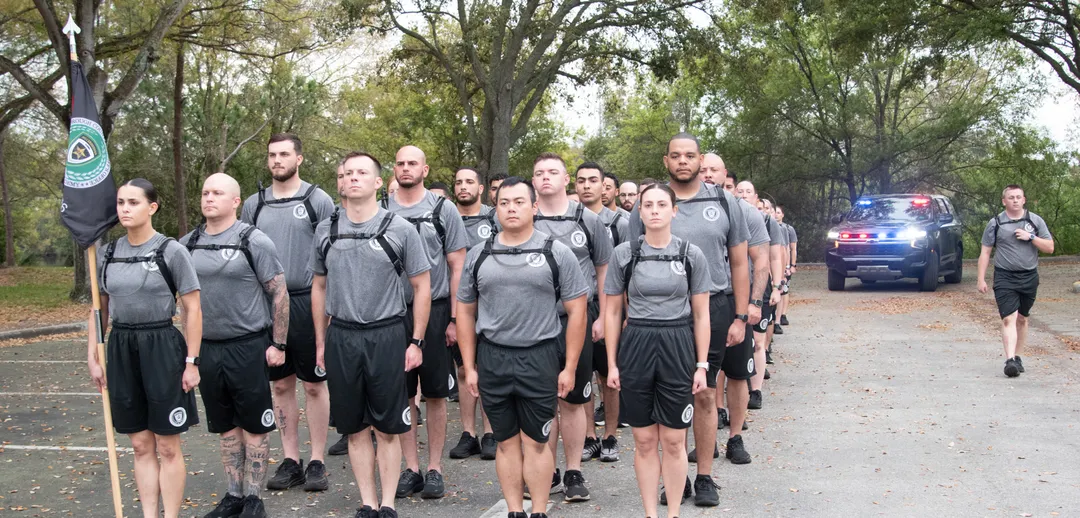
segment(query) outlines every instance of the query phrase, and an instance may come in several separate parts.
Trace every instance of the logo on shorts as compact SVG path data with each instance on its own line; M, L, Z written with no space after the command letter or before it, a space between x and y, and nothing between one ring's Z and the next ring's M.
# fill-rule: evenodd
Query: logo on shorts
M549 436L553 422L553 419L549 419L544 425L542 428L542 433L545 437Z
M750 358L747 363L747 371L748 373L752 373L754 372L754 368L755 366L753 358Z
M584 232L580 230L571 233L571 242L573 246L577 247L581 247L585 246L587 242L587 238Z
M308 219L308 214L305 205L299 204L293 207L292 213L294 217L298 219Z
M477 229L477 235L483 239L487 239L491 236L492 232L492 228L488 225L480 225Z
M455 386L455 380L453 375L452 374L448 374L448 386L451 391Z
M671 268L672 272L680 276L685 276L686 273L684 264L680 261L673 261L669 263Z
M314 374L318 377L324 377L326 376L326 372L324 368L317 365L316 365L314 369Z
M178 427L182 426L186 423L187 419L187 413L185 408L181 407L177 407L169 413L169 421L174 427Z
M684 409L681 416L682 422L686 424L690 423L693 417L694 409L692 404L688 404Z
M541 267L546 264L546 260L545 256L541 253L530 253L527 257L527 264L532 267Z
M714 222L718 220L720 216L720 212L718 208L714 206L709 206L704 209L702 214L704 219L710 222Z
M407 406L402 413L401 416L403 423L408 426L412 426L411 411L411 407Z
M275 418L274 413L272 409L268 409L263 412L261 419L261 424L265 427L269 427L273 426L275 422Z
M592 383L590 382L588 383L587 383L583 390L583 397L587 398L591 396L592 392Z

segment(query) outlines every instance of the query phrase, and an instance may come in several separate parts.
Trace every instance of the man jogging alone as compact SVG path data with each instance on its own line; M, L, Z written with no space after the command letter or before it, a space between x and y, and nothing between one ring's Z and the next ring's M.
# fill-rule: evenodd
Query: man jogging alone
M1019 355L1025 346L1028 326L1028 317L1035 301L1039 280L1038 269L1038 252L1052 254L1054 250L1054 241L1046 223L1041 217L1025 209L1026 199L1023 188L1016 184L1005 187L1002 194L1002 200L1005 210L990 220L983 233L981 252L978 262L978 291L985 294L988 288L985 278L992 251L994 262L994 293L1002 323L1002 339L1006 358L1004 372L1007 377L1016 377L1025 370Z
M237 220L236 212L241 203L239 184L230 176L218 172L208 177L203 184L201 208L206 223L179 240L189 251L200 282L204 321L199 384L210 432L220 434L220 450L228 485L227 492L207 518L263 518L267 516L260 495L268 467L269 453L269 433L275 429L275 417L267 369L284 363L289 320L289 303L285 277L273 242L261 231Z
M495 466L510 518L525 518L523 503L523 481L532 495L532 518L546 518L547 496L555 463L545 444L551 439L558 397L566 397L574 386L578 360L586 333L587 296L590 291L575 255L566 245L533 228L533 218L537 208L534 188L519 177L506 178L498 192L497 212L502 231L469 251L457 296L459 303L459 338L467 390L481 398L499 444ZM565 341L565 367L560 367L560 335ZM567 324L561 324L557 307L565 309Z
M285 361L281 366L271 367L269 377L273 384L276 424L279 430L285 459L280 463L275 474L267 483L267 489L280 490L302 485L306 491L322 491L328 488L323 460L329 424L329 397L326 386L324 369L315 363L315 345L310 294L312 275L307 267L316 225L333 213L334 205L331 197L319 187L301 180L298 171L303 162L302 143L296 135L278 134L269 139L267 160L273 181L271 186L249 197L243 205L241 220L264 232L275 245L284 270L289 296L289 322ZM299 410L296 392L297 378L304 383L306 405L305 414L309 430L311 457L306 470L300 457L299 427Z

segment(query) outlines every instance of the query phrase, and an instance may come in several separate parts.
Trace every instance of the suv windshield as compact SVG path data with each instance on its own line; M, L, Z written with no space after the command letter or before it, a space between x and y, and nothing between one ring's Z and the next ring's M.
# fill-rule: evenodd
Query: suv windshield
M878 198L867 200L860 200L848 215L847 220L851 222L925 222L931 219L930 203L916 204L914 200L923 200L927 198L906 198Z

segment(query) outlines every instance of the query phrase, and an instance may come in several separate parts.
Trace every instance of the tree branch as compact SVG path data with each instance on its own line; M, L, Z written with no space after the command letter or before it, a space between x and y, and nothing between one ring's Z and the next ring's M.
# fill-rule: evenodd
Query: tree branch
M111 118L117 114L123 104L134 91L149 67L151 55L156 51L169 27L174 23L181 13L188 0L172 0L171 4L161 10L160 14L153 28L147 36L128 70L114 89L106 94L101 110L102 114Z

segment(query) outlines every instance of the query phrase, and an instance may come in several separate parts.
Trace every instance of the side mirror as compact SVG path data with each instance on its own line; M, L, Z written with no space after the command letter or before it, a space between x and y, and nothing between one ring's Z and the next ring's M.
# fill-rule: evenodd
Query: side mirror
M835 214L830 220L833 225L837 225L841 223L843 219L843 218L842 214Z
M939 217L939 222L943 224L947 224L953 222L954 218L952 214L940 214Z

